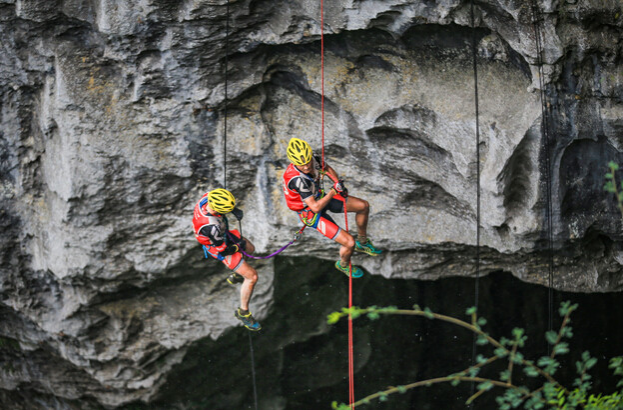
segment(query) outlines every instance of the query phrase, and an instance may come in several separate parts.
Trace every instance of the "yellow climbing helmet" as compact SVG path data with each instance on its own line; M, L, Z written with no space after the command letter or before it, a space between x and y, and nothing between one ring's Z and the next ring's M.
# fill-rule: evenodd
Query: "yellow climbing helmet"
M208 197L208 203L211 209L221 214L226 214L232 211L235 207L236 201L233 195L226 189L219 188L209 192Z
M297 138L291 138L288 145L287 150L287 155L290 161L295 165L302 166L307 164L311 161L312 157L312 150L310 146L307 142Z

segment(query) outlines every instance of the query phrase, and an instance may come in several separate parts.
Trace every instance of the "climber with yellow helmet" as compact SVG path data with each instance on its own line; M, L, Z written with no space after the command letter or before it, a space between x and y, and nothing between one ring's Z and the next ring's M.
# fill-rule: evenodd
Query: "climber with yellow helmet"
M254 246L249 240L241 236L240 232L235 229L229 229L226 214L231 213L239 220L243 218L243 211L235 207L236 202L234 197L228 190L220 188L205 193L195 206L193 218L193 227L197 241L202 244L207 258L208 254L224 263L232 272L226 280L231 284L243 283L240 290L240 307L236 310L234 315L250 330L257 331L261 329L261 325L255 319L249 310L249 302L258 278L257 271L244 260L240 250L250 253L254 252Z
M340 253L340 259L335 264L335 268L349 276L349 263L353 250L376 256L382 252L371 243L367 235L367 227L369 211L369 202L349 195L344 185L333 168L325 164L325 172L330 175L335 182L328 192L324 192L321 188L321 172L320 159L314 156L311 148L307 142L297 138L291 138L287 148L287 156L291 163L287 168L283 176L283 185L286 202L290 209L297 212L302 222L318 231L325 236L341 244ZM355 218L358 234L356 239L350 233L338 227L327 211L338 213L344 213L344 203L347 211L356 213ZM358 267L352 266L352 278L362 277L363 271Z

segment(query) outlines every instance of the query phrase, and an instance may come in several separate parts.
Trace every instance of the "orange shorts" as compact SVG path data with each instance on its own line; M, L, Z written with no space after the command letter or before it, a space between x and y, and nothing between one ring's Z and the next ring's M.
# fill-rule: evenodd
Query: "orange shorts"
M219 252L212 251L210 247L204 246L204 250L209 254L216 259L221 260L230 270L236 271L241 265L243 261L243 257L241 252L237 252L231 255L223 256ZM241 239L240 231L233 229L235 230L229 230L230 233L239 239Z
M306 225L316 230L328 238L333 240L337 237L341 230L341 229L327 213L329 211L336 213L343 213L343 202L335 198L342 196L337 195L332 198L327 206L317 215L307 208L298 212L300 220Z

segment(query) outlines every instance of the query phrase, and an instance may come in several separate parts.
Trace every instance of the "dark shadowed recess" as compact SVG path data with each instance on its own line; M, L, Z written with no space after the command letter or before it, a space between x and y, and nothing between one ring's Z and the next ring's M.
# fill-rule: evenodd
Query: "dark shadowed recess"
M347 347L347 321L331 326L326 325L327 314L347 305L348 278L332 269L332 263L312 258L281 258L276 261L276 272L274 304L261 332L252 334L259 409L330 409L331 401L345 402L348 396ZM362 317L354 321L356 398L360 398L385 388L454 373L469 366L472 359L472 336L469 331L422 317L386 317L373 321ZM183 363L176 367L155 401L147 405L135 403L124 409L254 409L249 334L244 328L234 328L216 341L203 339L190 349ZM623 328L619 325L623 317L623 293L585 294L553 292L555 330L561 323L557 308L561 301L569 300L580 305L572 317L573 335L570 352L557 375L570 386L575 376L575 363L585 349L600 360L592 373L596 392L612 392L616 382L607 366L608 358L623 354ZM484 328L495 338L510 337L513 327L525 328L529 339L523 353L530 360L548 354L544 334L548 329L548 288L524 283L507 273L500 272L480 278L479 311L489 321ZM367 275L355 283L354 304L364 307L372 305L411 308L415 303L439 313L466 319L465 310L474 304L474 280L467 278L449 278L437 281L391 280L377 276ZM463 383L458 386L434 385L391 396L387 402L375 402L364 409L466 409L465 402L470 394L470 384ZM503 391L494 389L476 402L477 409L497 409L494 398ZM512 379L520 385L525 381L517 371ZM479 347L477 352L487 356L491 354L490 349ZM497 376L501 368L496 368L482 375Z

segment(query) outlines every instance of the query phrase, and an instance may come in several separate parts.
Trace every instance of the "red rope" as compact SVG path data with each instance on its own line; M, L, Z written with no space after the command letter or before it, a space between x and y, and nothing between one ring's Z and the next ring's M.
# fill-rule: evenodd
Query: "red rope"
M321 124L322 146L322 171L325 172L325 126L324 81L324 13L323 0L320 0L320 12L321 16L320 20L321 56ZM354 409L355 398L354 387L354 360L353 337L353 327L351 314L349 312L348 323L348 350L349 372L349 401L351 409ZM349 309L352 308L353 300L352 296L353 292L352 277L352 262L349 261ZM348 221L345 197L343 201L345 221L345 229L348 233Z
M324 29L324 21L323 0L320 0L320 5L321 21L320 25L321 49L321 124L322 146L322 171L326 170L325 169L325 151L324 147L325 133L325 127L324 104L324 37L323 33Z
M350 310L353 304L353 299L352 295L353 293L352 262L349 260L349 305L348 328L348 344L349 366L349 402L352 410L354 407L355 398L354 387L354 360L353 337L353 326L352 317ZM344 205L345 227L346 232L348 232L348 221L346 205L346 198L344 198L343 207Z

